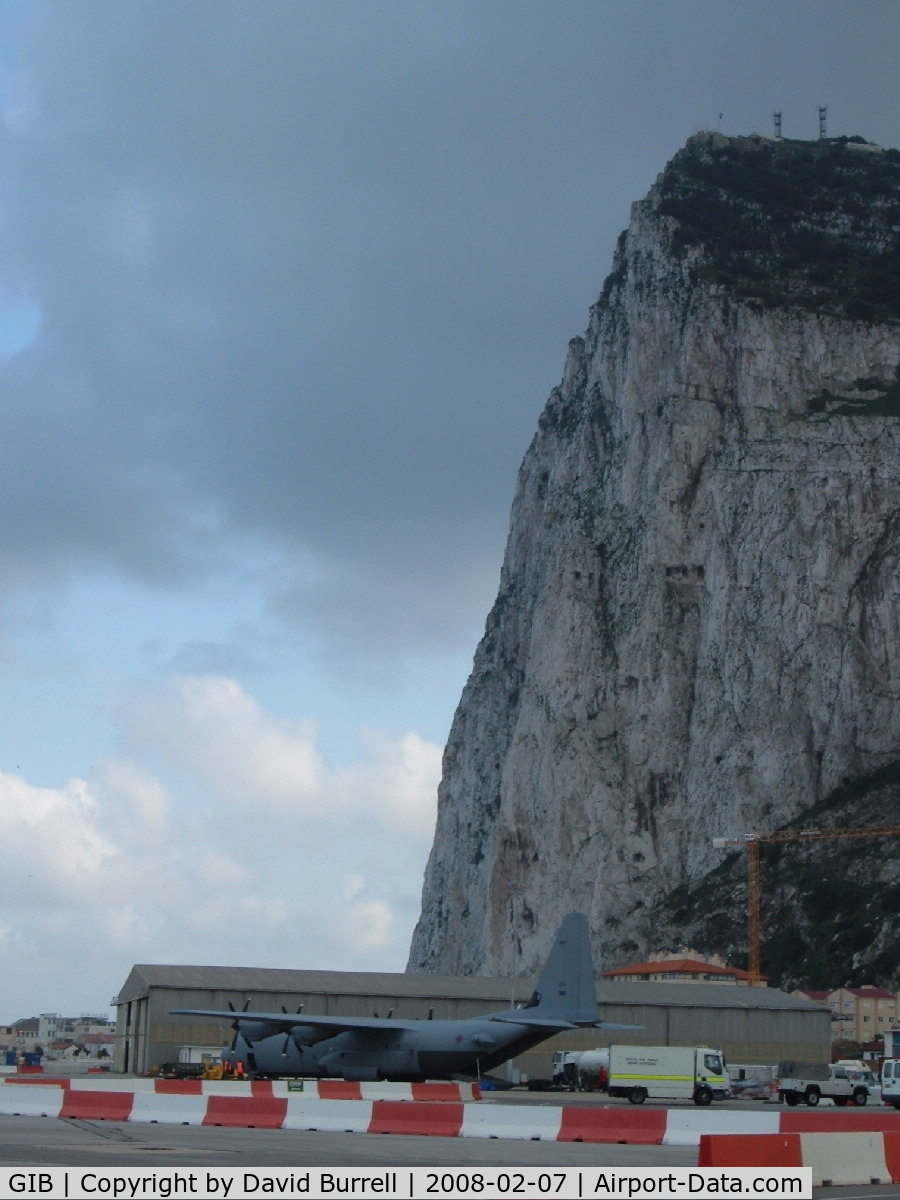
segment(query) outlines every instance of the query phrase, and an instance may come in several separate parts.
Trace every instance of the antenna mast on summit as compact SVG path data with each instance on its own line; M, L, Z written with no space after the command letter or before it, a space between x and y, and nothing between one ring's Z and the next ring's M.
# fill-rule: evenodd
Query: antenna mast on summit
M780 139L782 135L782 115L781 111L777 111L773 114L774 132L774 136Z
M827 106L818 106L819 128L819 140L826 140L826 122Z

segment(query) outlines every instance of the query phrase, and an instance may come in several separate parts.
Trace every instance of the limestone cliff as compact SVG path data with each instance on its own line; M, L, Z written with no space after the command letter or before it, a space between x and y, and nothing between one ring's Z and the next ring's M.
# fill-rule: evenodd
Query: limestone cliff
M571 341L563 379L550 397L520 471L499 589L446 745L436 830L408 969L449 973L533 972L566 910L586 910L604 966L627 961L682 932L665 897L696 887L723 858L712 837L781 826L853 781L900 760L900 154L852 138L809 144L705 134L690 138L633 212L585 335Z

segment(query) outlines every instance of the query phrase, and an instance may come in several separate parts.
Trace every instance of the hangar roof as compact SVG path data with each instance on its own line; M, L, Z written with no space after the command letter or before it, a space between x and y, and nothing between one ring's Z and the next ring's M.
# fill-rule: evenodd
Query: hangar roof
M521 999L525 981L418 974L185 965L137 964L132 969L117 998L118 1004L147 995L150 988L165 988L179 990L257 991L262 992L344 995L399 995L425 998L444 997L495 1000L510 995L510 987L515 986Z
M481 1000L500 1006L507 1005L513 990L520 1003L530 983L525 979L466 977L419 974L155 964L136 964L112 1003L119 1004L147 996L151 989L189 990L342 995L389 996L429 999L443 998ZM715 984L628 982L611 983L600 980L596 989L599 1006L628 1006L699 1007L786 1011L828 1011L805 996L792 995L773 988L725 987Z

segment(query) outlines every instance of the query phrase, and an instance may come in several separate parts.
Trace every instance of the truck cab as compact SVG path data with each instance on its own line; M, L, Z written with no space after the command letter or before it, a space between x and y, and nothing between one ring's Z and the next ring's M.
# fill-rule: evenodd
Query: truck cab
M889 1058L884 1060L881 1073L881 1094L883 1102L891 1105L896 1109L900 1110L900 1058Z

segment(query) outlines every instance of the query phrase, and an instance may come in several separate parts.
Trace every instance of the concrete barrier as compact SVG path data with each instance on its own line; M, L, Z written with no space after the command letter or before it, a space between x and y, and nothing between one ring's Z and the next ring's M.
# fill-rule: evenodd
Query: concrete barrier
M202 1125L207 1111L208 1099L199 1092L174 1092L161 1090L152 1092L141 1091L135 1094L130 1118L132 1122L191 1125Z
M16 1086L18 1087L0 1089L0 1113L7 1115L58 1117L62 1106L64 1089L58 1088Z
M426 1081L426 1082L410 1084L411 1098L416 1101L428 1101L453 1103L464 1102L473 1102L482 1099L480 1085L476 1082L472 1083L454 1082Z
M900 1181L900 1133L883 1133L883 1138L885 1154L885 1161L894 1181Z
M218 1095L288 1096L297 1094L291 1080L218 1080L142 1078L105 1074L92 1077L12 1076L1 1082L27 1086L42 1085L64 1089L199 1095L203 1094ZM435 1081L416 1083L386 1081L371 1083L336 1080L303 1080L302 1094L318 1099L369 1100L399 1100L459 1103L480 1100L479 1084Z
M150 1078L132 1078L105 1074L101 1076L89 1077L75 1077L60 1081L68 1090L83 1092L151 1093L158 1089L156 1084L176 1081L157 1080Z
M232 1098L238 1097L249 1098L254 1095L253 1088L253 1081L247 1080L200 1080L202 1094L209 1096L226 1096ZM270 1081L257 1081L261 1088L256 1094L272 1095Z
M81 1090L69 1088L62 1090L62 1105L58 1116L64 1119L79 1119L125 1121L130 1119L135 1093L131 1092L105 1090Z
M900 1133L864 1133L819 1132L766 1135L701 1135L697 1166L710 1168L739 1167L811 1168L813 1186L863 1186L900 1182Z
M454 1137L460 1136L464 1107L461 1103L431 1102L427 1101L413 1102L398 1100L379 1100L373 1102L371 1119L368 1132Z
M197 1096L203 1095L203 1080L178 1080L156 1079L151 1081L154 1085L153 1091L157 1094L162 1095Z
M663 1145L697 1145L702 1134L775 1134L782 1131L779 1112L770 1110L757 1112L709 1108L701 1110L691 1105L691 1108L673 1108L668 1110Z
M309 1130L332 1132L352 1132L365 1133L369 1131L373 1105L370 1101L334 1099L324 1100L294 1093L287 1101L287 1112L282 1127L286 1129Z
M735 1134L731 1135L703 1134L699 1138L698 1166L711 1168L726 1167L754 1167L793 1168L803 1166L800 1134Z
M286 1115L288 1102L286 1098L262 1096L206 1095L206 1111L202 1121L203 1126L223 1126L253 1128L282 1128Z
M40 1077L32 1076L9 1075L1 1080L4 1085L19 1086L36 1086L49 1085L59 1087L68 1087L71 1082L69 1078L44 1076Z
M818 1133L878 1135L885 1139L885 1160L890 1168L893 1153L900 1159L900 1112L889 1109L806 1111L786 1110L753 1111L683 1106L668 1109L625 1105L579 1106L495 1103L475 1104L447 1099L414 1100L413 1084L397 1085L391 1094L405 1099L362 1099L362 1088L379 1091L384 1085L313 1080L314 1091L293 1092L288 1081L215 1081L107 1078L93 1081L61 1078L32 1077L32 1082L0 1087L0 1113L91 1119L337 1131L398 1133L485 1138L643 1144L700 1145L703 1138L738 1137L744 1152L753 1148L747 1137L777 1137L782 1148L792 1144L789 1139ZM450 1098L456 1084L441 1092Z
M844 1132L900 1132L900 1113L884 1107L869 1109L851 1109L836 1108L818 1114L810 1110L789 1110L781 1113L780 1131L787 1133Z
M619 1108L568 1107L561 1110L562 1118L557 1140L613 1144L634 1144L657 1145L662 1143L667 1130L666 1109L639 1110L629 1105L627 1109Z
M496 1138L520 1140L557 1140L561 1129L563 1108L532 1105L464 1105L460 1137Z
M882 1184L892 1182L885 1158L883 1136L879 1133L819 1133L799 1134L803 1165L811 1167L813 1186Z

